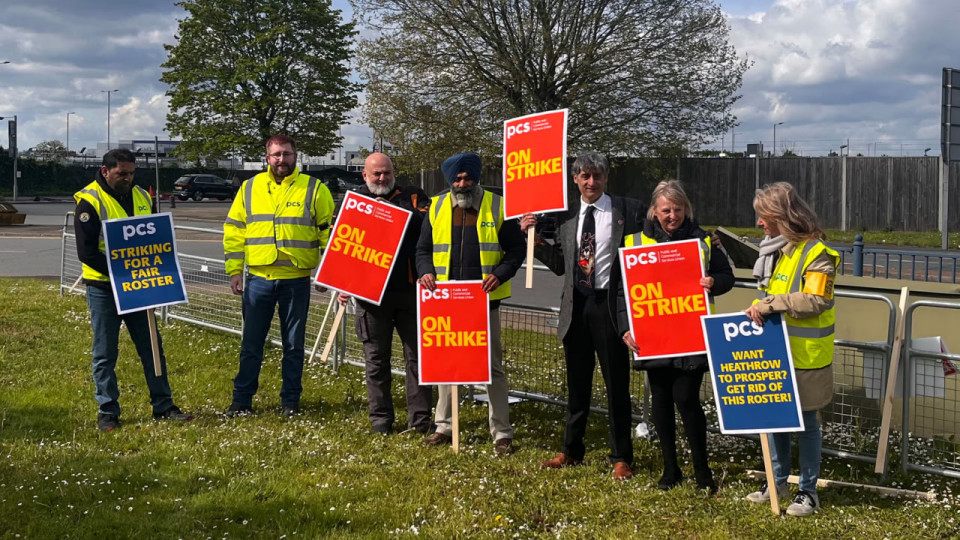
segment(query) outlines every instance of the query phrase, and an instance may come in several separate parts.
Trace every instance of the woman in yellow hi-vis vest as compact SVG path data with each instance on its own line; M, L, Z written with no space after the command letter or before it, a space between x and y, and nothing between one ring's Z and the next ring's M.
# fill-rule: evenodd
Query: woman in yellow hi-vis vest
M800 471L798 491L787 510L787 515L808 516L821 506L816 491L821 459L822 441L817 412L831 402L833 390L834 284L839 255L823 243L825 236L810 205L800 198L790 183L778 182L757 190L753 205L765 234L760 246L760 256L754 268L754 275L758 280L758 298L744 313L755 322L761 325L767 315L778 313L784 316L796 373L796 378L805 431L798 433L799 461ZM791 433L772 434L771 456L773 461L777 497L785 495L791 460ZM748 501L762 503L769 502L770 493L769 486L763 485L760 490L747 496Z
M715 492L717 488L708 462L706 420L699 394L704 374L708 368L706 355L697 355L634 361L634 369L645 371L651 390L652 403L651 414L658 437L665 471L657 484L659 489L668 490L680 484L683 479L677 456L676 439L676 415L674 407L679 411L690 448L697 488ZM625 240L626 247L694 239L699 240L706 273L699 284L710 292L711 305L713 296L726 293L733 287L735 278L725 255L720 249L712 249L710 235L698 226L694 219L692 206L679 180L662 181L654 190L642 232L628 236Z

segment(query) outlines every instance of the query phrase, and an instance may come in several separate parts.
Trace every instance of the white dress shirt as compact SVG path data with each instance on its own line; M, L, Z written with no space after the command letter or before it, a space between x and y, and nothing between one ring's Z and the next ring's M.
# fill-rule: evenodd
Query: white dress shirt
M605 192L592 206L581 199L577 230L577 253L579 253L579 244L582 237L582 230L586 209L590 206L595 207L594 214L596 236L595 271L594 283L595 289L608 289L612 264L615 262L610 250L610 244L612 232L612 198Z

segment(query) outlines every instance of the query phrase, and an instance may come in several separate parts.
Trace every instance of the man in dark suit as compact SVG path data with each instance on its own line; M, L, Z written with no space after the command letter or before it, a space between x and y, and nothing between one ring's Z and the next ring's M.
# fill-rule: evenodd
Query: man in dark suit
M565 277L557 333L564 345L568 389L569 393L563 446L560 455L541 463L541 468L557 468L580 464L585 456L584 438L591 400L593 373L598 359L605 384L610 432L610 460L614 467L614 478L624 480L632 477L631 405L629 388L630 362L626 340L629 330L617 249L623 246L624 237L641 230L645 207L638 201L605 193L609 166L606 157L593 151L579 155L571 168L581 196L560 225L555 243L549 244L538 239L534 255L555 273ZM520 224L524 231L537 223L534 215L525 215Z

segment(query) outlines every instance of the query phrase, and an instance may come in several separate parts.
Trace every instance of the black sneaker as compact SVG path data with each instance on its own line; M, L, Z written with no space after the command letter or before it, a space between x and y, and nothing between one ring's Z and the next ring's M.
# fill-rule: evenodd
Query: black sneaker
M193 420L193 416L182 412L178 407L174 406L161 413L154 413L152 417L156 420L168 420L184 422L189 422Z
M229 418L233 418L238 416L253 415L254 412L251 406L246 406L240 405L236 403L232 403L225 412L225 416Z
M281 411L281 416L287 418L291 418L300 415L300 409L299 405L283 405Z
M121 427L119 416L111 414L99 413L98 416L98 427L101 432L109 432Z
M393 429L392 424L386 423L384 424L373 424L372 429L373 433L383 435L389 435L393 434Z

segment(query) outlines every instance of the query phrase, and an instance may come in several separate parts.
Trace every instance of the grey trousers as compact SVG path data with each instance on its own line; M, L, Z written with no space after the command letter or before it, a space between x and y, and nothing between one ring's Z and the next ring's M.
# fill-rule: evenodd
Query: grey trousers
M499 308L490 309L490 320L491 378L492 383L486 386L489 400L489 429L494 441L504 438L513 438L514 432L509 417L508 389L506 377L502 365L502 356L500 319ZM452 435L452 393L450 385L439 385L438 390L438 399L435 418L437 432L447 435Z
M357 300L356 332L364 347L366 383L369 401L369 418L374 427L392 426L395 420L395 414L391 390L392 379L391 358L394 328L400 337L404 356L407 417L407 427L426 433L430 426L430 406L432 399L432 386L419 386L416 295L414 291L388 292L384 296L380 306Z

